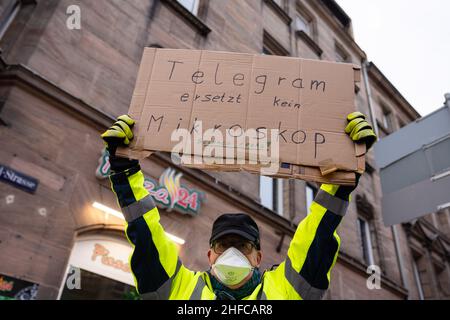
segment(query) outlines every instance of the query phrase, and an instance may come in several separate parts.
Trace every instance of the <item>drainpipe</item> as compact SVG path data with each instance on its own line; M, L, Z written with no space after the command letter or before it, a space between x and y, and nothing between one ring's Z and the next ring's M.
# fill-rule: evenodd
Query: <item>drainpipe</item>
M364 83L365 85L368 104L370 114L371 122L378 138L379 136L379 131L372 103L372 97L370 85L367 70L369 63L365 58L362 62L362 68ZM391 226L391 231L393 235L394 244L399 271L401 277L402 285L407 289L408 293L407 299L409 299L409 293L408 284L404 270L404 264L403 259L400 248L399 241L397 225Z
M368 61L364 60L362 62L362 68L364 83L366 90L366 92L368 104L370 114L371 122L373 126L376 136L379 137L379 131L374 111L372 105L372 95L368 77L367 68L369 65Z

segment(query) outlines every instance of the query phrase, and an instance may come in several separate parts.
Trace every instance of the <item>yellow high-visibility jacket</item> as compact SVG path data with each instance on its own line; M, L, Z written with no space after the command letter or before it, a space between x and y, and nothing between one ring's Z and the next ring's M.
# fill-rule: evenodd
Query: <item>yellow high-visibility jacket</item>
M188 269L180 261L176 246L166 235L159 221L160 215L149 192L144 187L144 176L139 166L127 170L110 176L112 187L127 222L126 235L133 248L133 252L130 258L130 265L138 292L143 299L153 299L214 300L216 297L212 289L210 278L207 272L195 272ZM245 300L270 299L321 299L329 286L330 272L336 261L341 240L335 231L346 212L350 195L347 189L334 185L323 184L310 207L310 214L300 223L290 244L286 259L276 268L264 272L261 282Z

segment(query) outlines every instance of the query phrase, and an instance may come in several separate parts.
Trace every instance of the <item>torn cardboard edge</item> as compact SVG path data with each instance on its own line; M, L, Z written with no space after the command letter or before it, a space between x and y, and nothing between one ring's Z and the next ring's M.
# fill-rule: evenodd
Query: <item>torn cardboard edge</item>
M363 174L365 170L365 163L366 145L363 143L355 143L355 153L357 157L358 170L354 171L338 170L331 159L327 159L322 162L320 167L303 166L294 164L286 163L280 164L277 173L269 176L276 178L301 179L301 180L344 185L354 185L356 176L355 173ZM226 159L220 159L211 158L207 159L203 156L187 155L192 159L193 157L193 163L181 163L182 166L203 170L227 172L247 172L257 174L261 174L261 168L268 165L267 163L251 164L225 164ZM128 158L141 160L147 158L156 151L134 150L128 147L119 147L116 152L116 155ZM223 162L219 165L217 162Z
M274 178L297 179L322 183L345 185L355 185L355 180L356 176L355 172L349 171L336 171L325 176L322 176L319 168L315 167L302 166L287 164L288 166L284 167L280 167L278 173L271 175L265 175ZM184 164L183 166L196 169L205 170L224 172L248 172L254 174L263 175L265 174L261 174L261 167L254 165L234 165L230 167L226 167L218 165L194 164Z
M130 159L142 160L150 156L150 155L154 153L154 151L142 150L132 150L131 148L127 147L118 147L116 151L116 156L122 157Z
M275 178L297 179L322 183L326 183L344 185L354 185L356 176L355 171L334 170L324 175L319 167L302 166L286 163L281 163L276 174L270 175L266 175ZM222 172L247 172L261 175L261 168L265 166L258 164L209 164L205 162L214 163L215 159L212 158L205 161L204 157L197 156L193 161L195 163L181 163L182 166L195 169ZM116 150L116 155L141 160L151 155L154 152L145 150L139 151L121 147ZM357 172L363 174L366 160L363 153L358 159L359 168ZM365 150L365 144L358 148L359 151Z

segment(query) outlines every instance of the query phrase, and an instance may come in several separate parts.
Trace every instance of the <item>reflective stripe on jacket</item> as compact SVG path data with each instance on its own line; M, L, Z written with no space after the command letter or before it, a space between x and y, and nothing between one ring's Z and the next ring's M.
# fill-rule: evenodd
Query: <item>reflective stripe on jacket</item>
M212 288L209 276L206 272L195 272L186 268L179 259L177 247L166 235L160 221L160 215L150 194L144 187L144 176L139 166L110 176L112 187L127 222L126 237L134 249L130 258L130 265L137 290L143 299L157 299L212 300L216 298ZM310 212L299 225L290 244L286 259L275 269L264 272L261 282L245 300L270 299L321 299L329 286L331 270L336 262L340 244L340 239L336 232L338 226L346 212L348 205L349 195L342 192L337 185L323 184L310 207Z

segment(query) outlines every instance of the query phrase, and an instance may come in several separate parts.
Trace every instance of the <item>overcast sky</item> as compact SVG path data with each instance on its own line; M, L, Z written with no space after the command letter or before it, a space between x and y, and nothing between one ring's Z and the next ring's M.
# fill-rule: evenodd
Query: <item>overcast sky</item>
M338 4L345 10L352 20L355 39L359 45L367 54L369 61L373 61L401 93L422 116L426 115L442 106L444 101L444 93L450 92L450 0L337 0Z

